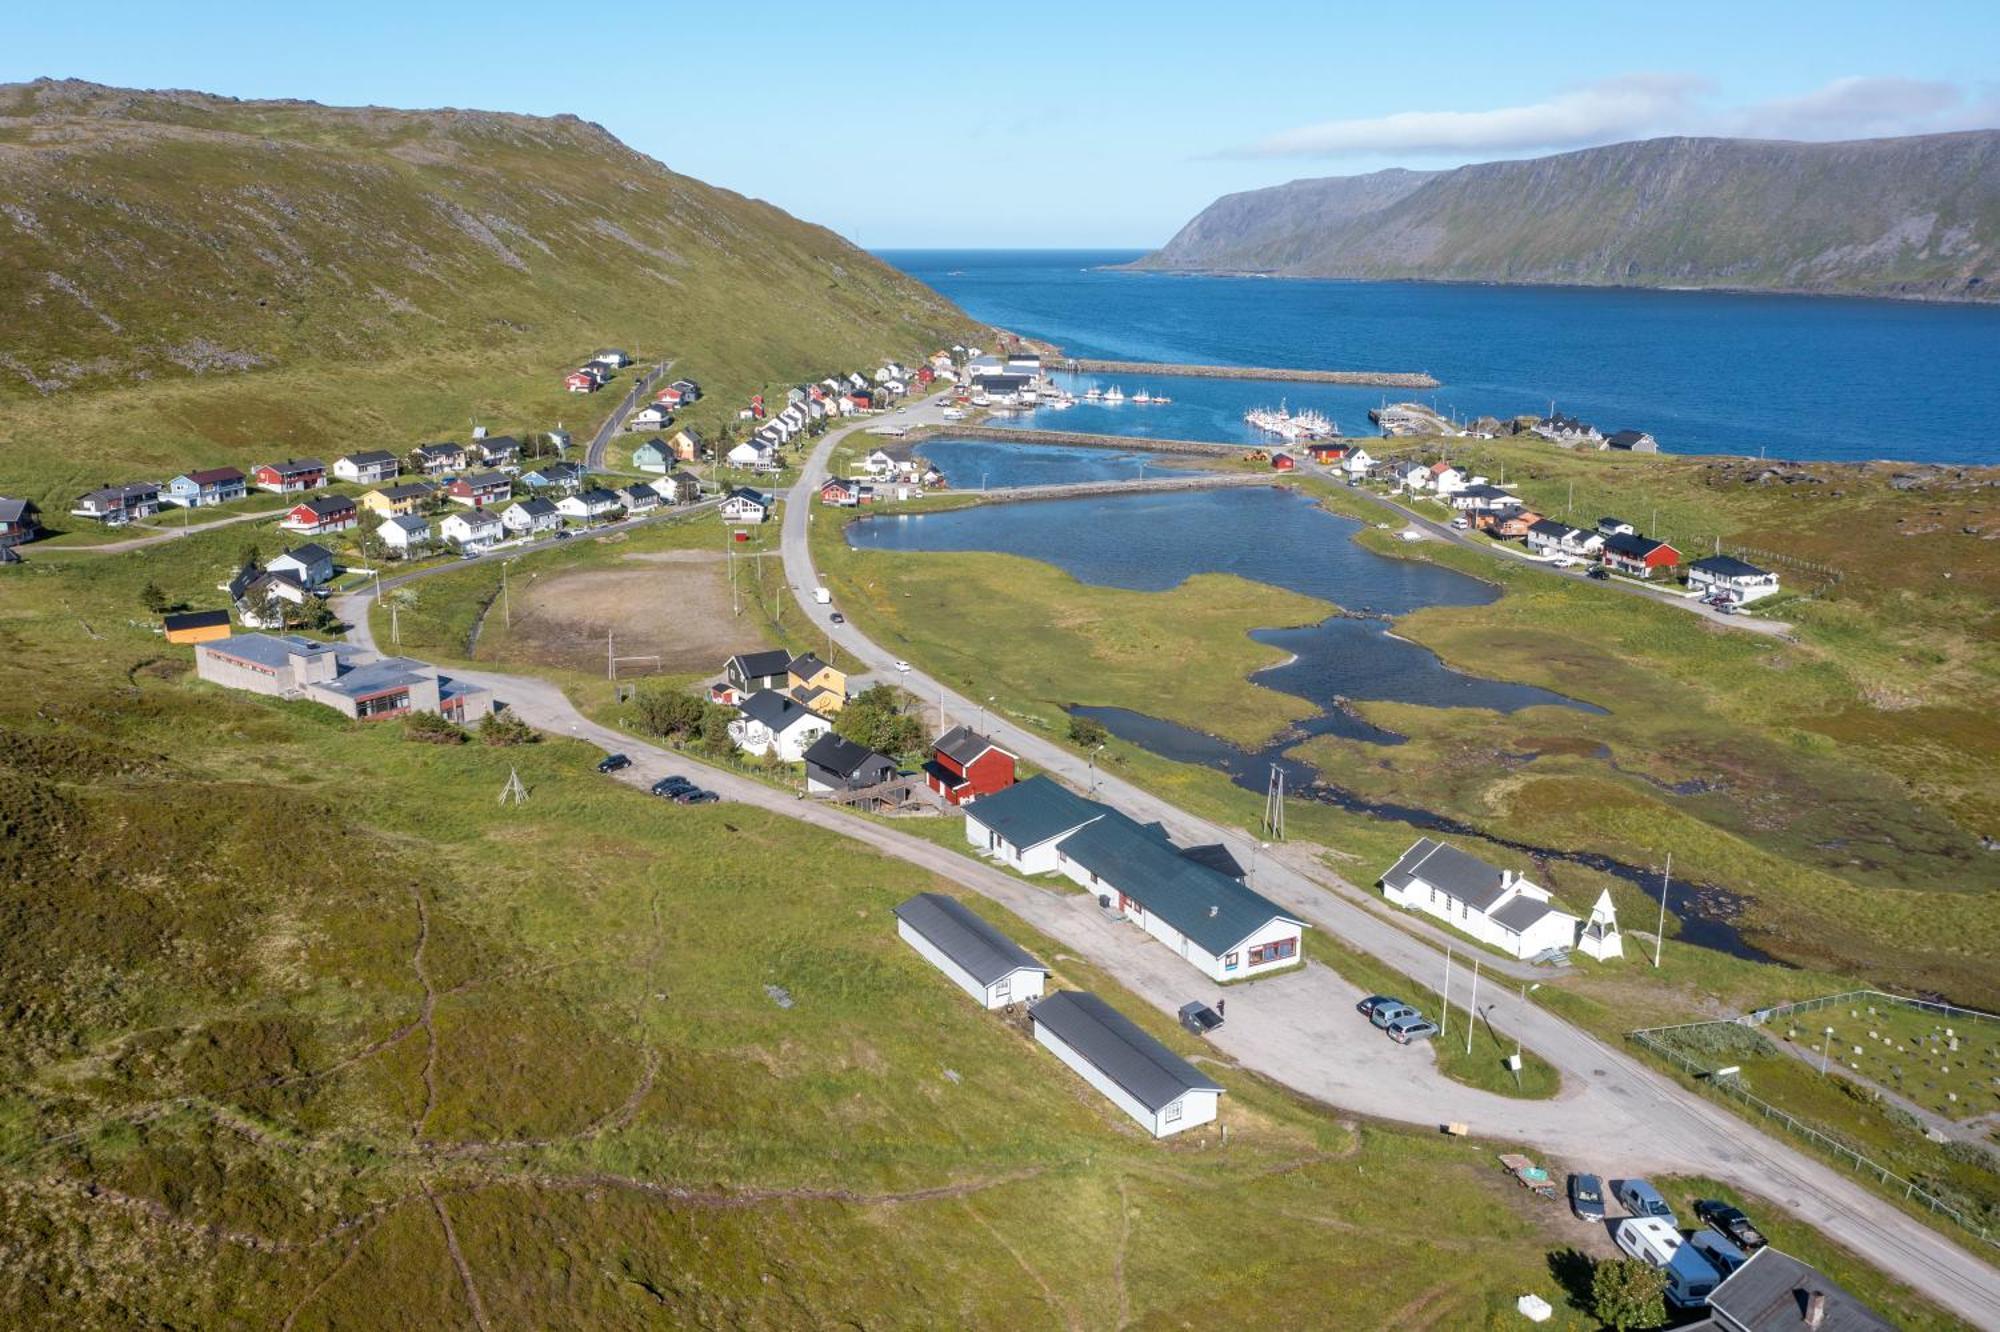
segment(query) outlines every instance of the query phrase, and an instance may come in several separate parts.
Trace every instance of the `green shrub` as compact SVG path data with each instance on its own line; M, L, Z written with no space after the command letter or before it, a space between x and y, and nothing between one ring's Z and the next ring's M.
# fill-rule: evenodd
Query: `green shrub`
M440 715L432 712L415 712L405 718L403 724L406 739L423 743L442 744L463 744L469 737L464 728L449 721Z
M1661 1326L1666 1320L1665 1302L1666 1272L1638 1260L1621 1258L1597 1262L1592 1278L1592 1312L1603 1324L1620 1332Z

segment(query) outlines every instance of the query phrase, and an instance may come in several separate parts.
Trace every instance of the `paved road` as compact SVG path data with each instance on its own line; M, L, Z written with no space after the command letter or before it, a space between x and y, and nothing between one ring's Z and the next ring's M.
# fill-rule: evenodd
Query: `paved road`
M585 467L594 472L605 471L604 457L608 444L618 433L625 420L642 405L641 399L676 363L670 360L659 364L641 374L629 388L620 403L602 423L588 445L585 457Z
M1438 1075L1427 1047L1402 1048L1377 1035L1352 1009L1359 992L1332 971L1310 963L1295 973L1231 988L1219 1052L1304 1094L1363 1114L1426 1126L1463 1121L1479 1134L1527 1143L1557 1159L1613 1177L1648 1171L1700 1172L1729 1181L1787 1210L1904 1279L1977 1326L2000 1329L2000 1273L1929 1228L1888 1208L1848 1177L1779 1142L1523 998L1513 984L1481 988L1479 1008L1489 1021L1524 1041L1563 1073L1563 1091L1551 1101L1522 1101L1473 1090ZM813 823L987 895L1054 939L1067 951L1105 967L1142 1000L1169 1014L1190 997L1212 998L1213 987L1141 932L1106 917L1088 896L1041 888L944 847L840 809L819 804L620 733L581 716L558 687L539 678L465 669L530 723L634 758L622 779L643 785L670 771L686 772L731 800ZM1360 892L1315 863L1308 848L1287 846L1257 853L1256 886L1310 921L1420 980L1442 975L1442 954L1348 896ZM785 565L805 616L863 663L890 675L894 660L848 624L833 625L808 592L818 584L805 542L809 503L785 506L783 525ZM1248 864L1256 844L1239 831L1201 821L1112 775L1099 773L1098 793L1140 819L1159 819L1184 840L1225 842ZM1061 747L994 717L987 728L1023 757L1083 788L1089 780L1082 761ZM813 495L834 444L865 422L832 431L815 447L795 494ZM920 672L909 674L907 684L970 721L979 710ZM341 600L357 641L372 645L365 610L372 588ZM1468 984L1461 965L1454 982L1452 1032L1462 1038ZM939 409L925 403L892 420L919 420Z
M1422 1125L1461 1119L1480 1133L1515 1138L1614 1178L1641 1170L1680 1170L1722 1178L1785 1208L1977 1325L2000 1328L2000 1270L1928 1227L1887 1206L1848 1176L1759 1130L1506 988L1481 1000L1481 1011L1560 1070L1565 1090L1552 1101L1524 1102L1472 1092L1410 1059L1391 1066L1400 1076L1385 1076L1372 1036L1355 1025L1344 984L1339 1002L1325 1002L1327 985L1309 969L1303 975L1232 988L1222 1048L1277 1081L1346 1108ZM1311 922L1421 981L1442 976L1443 958L1434 947L1352 901L1358 890L1318 864L1308 848L1286 847L1257 859L1256 887ZM785 566L803 615L866 667L889 676L895 659L849 623L834 624L808 591L820 585L807 540L809 505L799 504L782 514ZM1095 773L1097 793L1141 821L1160 820L1184 843L1224 842L1247 865L1259 848L1243 831L1197 818L1113 774ZM1045 738L988 713L987 730L1001 743L1042 769L1086 790L1093 778L1084 759ZM1164 985L1126 983L1168 1012L1201 982L1156 945L1168 961ZM982 711L921 671L903 676L906 686L967 722ZM806 461L797 492L811 496L825 476L828 455L853 425L826 435ZM912 425L938 407L911 408ZM1467 994L1455 986L1453 999L1462 1006Z
M1476 538L1365 487L1354 487L1351 492L1433 537L1491 555L1510 557L1547 572L1551 576L1580 579L1588 577L1582 566L1568 572L1528 556L1510 546L1498 544L1484 538ZM1788 635L1793 627L1788 623L1738 614L1724 615L1696 599L1615 576L1600 582L1599 586L1652 600L1702 617L1721 627L1774 636ZM1339 478L1337 466L1317 469L1323 474Z

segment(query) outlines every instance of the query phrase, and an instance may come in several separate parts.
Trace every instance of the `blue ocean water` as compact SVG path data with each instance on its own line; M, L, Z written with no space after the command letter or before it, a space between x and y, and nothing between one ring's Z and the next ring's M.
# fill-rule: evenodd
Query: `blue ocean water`
M959 490L1137 479L1170 471L1202 470L1186 457L1148 451L1056 446L1024 446L986 440L958 439L945 435L924 439L917 451L944 474L952 487Z
M1314 368L1428 371L1442 386L1419 396L1461 416L1547 411L1551 403L1604 429L1647 429L1670 451L1839 460L1880 458L1965 463L2000 462L2000 307L1699 292L1201 277L1104 271L1101 266L1137 258L1137 251L886 251L880 256L950 297L979 319L1059 344L1074 355L1116 359ZM1159 378L1146 385L1176 398L1168 407L1103 409L1115 432L1169 436L1210 423L1208 437L1241 438L1241 408L1278 398L1328 411L1349 434L1367 433L1364 410L1384 397L1380 391ZM1081 406L1042 423L1094 430Z

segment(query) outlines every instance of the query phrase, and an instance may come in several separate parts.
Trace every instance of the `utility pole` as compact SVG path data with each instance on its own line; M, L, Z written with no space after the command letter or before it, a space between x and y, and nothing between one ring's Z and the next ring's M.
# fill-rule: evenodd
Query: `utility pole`
M1664 925L1671 867L1671 850L1667 854L1666 865L1663 871L1660 901L1659 924L1656 934L1656 945L1654 965L1657 969L1661 963L1664 932Z
M400 603L390 603L392 623L391 634L392 645L400 645L399 617Z
M1441 1038L1447 1034L1449 1018L1449 990L1452 960L1452 949L1447 941L1443 987L1440 991L1442 1014L1439 1036Z
M508 588L507 567L511 561L503 560L501 568L502 584L503 616L503 624L511 630L511 608Z
M1474 973L1472 981L1471 996L1468 1006L1468 1029L1466 1051L1469 1057L1472 1051L1473 1037L1477 1020L1477 1010L1476 1005L1480 958L1476 952L1474 958Z
M612 630L607 630L607 678L615 681L615 673L614 636Z

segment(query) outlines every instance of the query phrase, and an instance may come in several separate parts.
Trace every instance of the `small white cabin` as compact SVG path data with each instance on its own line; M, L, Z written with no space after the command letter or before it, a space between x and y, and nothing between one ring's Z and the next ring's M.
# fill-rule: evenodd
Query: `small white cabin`
M1224 1089L1092 993L1064 990L1041 1000L1030 1010L1036 1040L1157 1139L1214 1121L1219 1099Z
M915 895L895 908L899 937L989 1011L1041 997L1049 970L996 927L955 899L929 892Z

